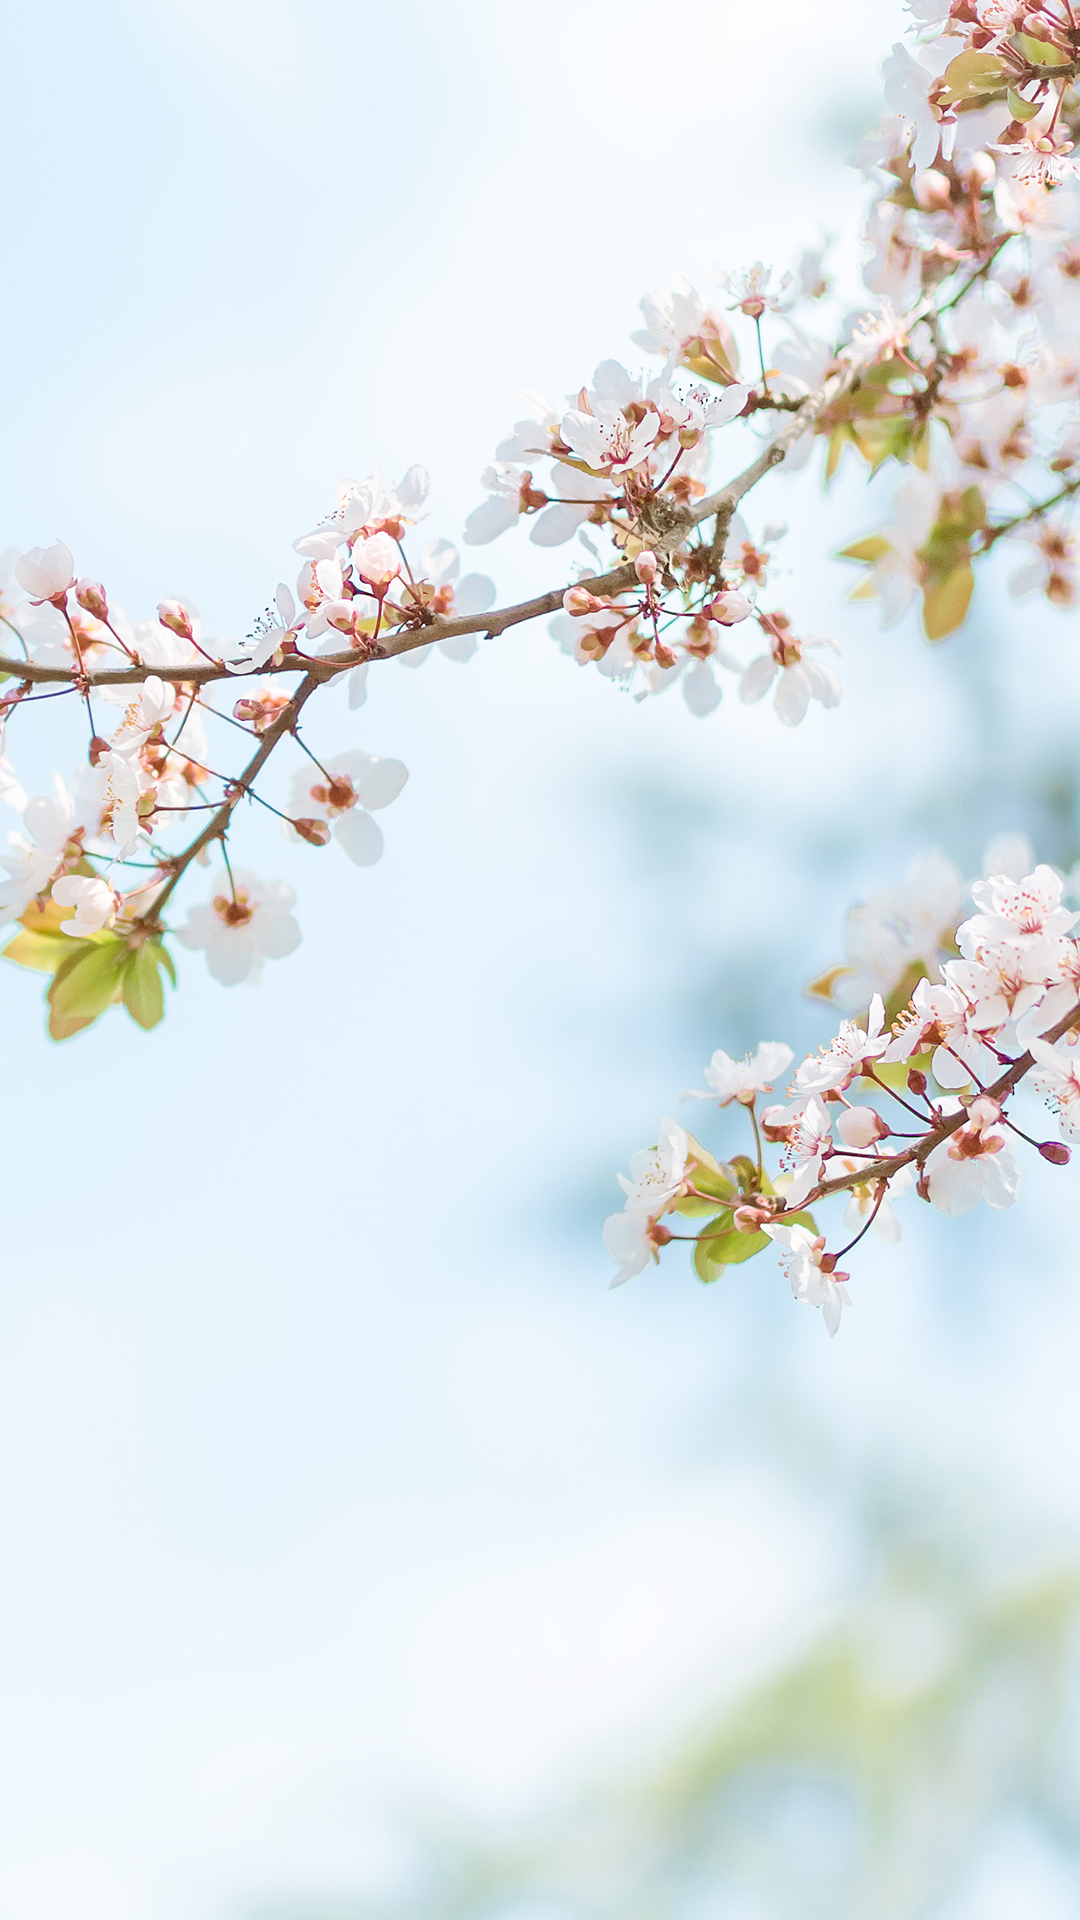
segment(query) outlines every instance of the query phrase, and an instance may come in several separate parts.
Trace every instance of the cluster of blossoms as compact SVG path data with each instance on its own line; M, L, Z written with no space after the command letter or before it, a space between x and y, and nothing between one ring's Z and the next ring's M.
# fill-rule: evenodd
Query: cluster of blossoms
M812 991L840 994L852 1006L875 981L867 1012L843 1019L830 1042L791 1072L795 1055L785 1043L767 1042L741 1061L718 1049L703 1074L707 1085L683 1096L747 1109L755 1152L720 1162L672 1119L663 1120L658 1146L633 1157L629 1179L620 1176L626 1205L605 1224L605 1243L620 1267L613 1286L640 1272L672 1240L692 1241L695 1270L705 1282L775 1243L797 1299L821 1308L830 1334L838 1328L850 1276L837 1265L871 1227L889 1242L901 1237L892 1202L910 1190L948 1216L1013 1204L1022 1178L1008 1138L1026 1139L1053 1165L1067 1164L1071 1151L1062 1141L1080 1138L1080 940L1074 933L1080 914L1062 904L1067 890L1080 898L1080 870L1066 879L1047 865L1035 865L1022 835L996 841L988 853L988 876L966 886L957 870L936 853L916 861L904 882L851 914L848 945L857 965L832 969ZM1010 1102L1025 1083L1045 1098L1056 1115L1062 1140L1032 1141L1009 1116ZM845 1197L844 1246L832 1252L808 1209L836 1195ZM676 1233L664 1219L707 1216L696 1232ZM779 1163L771 1177L765 1166L765 1145L775 1147ZM786 1103L766 1099L790 1073ZM976 911L956 922L966 902Z
M152 619L132 623L61 542L13 557L0 584L0 724L19 735L29 710L65 695L83 709L89 746L76 774L29 798L8 760L0 760L0 799L21 818L3 857L0 924L18 923L5 954L49 974L50 1032L63 1038L119 1001L146 1027L160 1018L173 965L166 935L200 951L223 984L248 980L298 942L291 888L234 867L229 849L249 801L280 814L286 834L318 849L333 839L353 864L369 866L383 851L376 814L402 791L405 767L352 746L319 757L305 735L313 695L339 684L353 710L365 702L371 665L393 658L415 667L436 651L461 664L483 637L544 616L570 656L643 698L679 684L693 714L712 712L731 673L742 703L771 700L785 726L840 700L830 641L775 603L781 520L750 526L740 509L763 478L806 468L820 442L826 482L845 459L898 476L889 523L842 550L864 569L854 595L879 598L887 622L917 601L928 639L941 640L966 618L978 558L1013 547L1012 588L1069 608L1079 596L1073 509L1080 492L1080 87L1080 26L1068 0L911 0L915 38L885 63L886 118L856 156L871 185L864 285L834 289L820 247L788 269L718 267L712 305L685 282L646 294L633 344L645 367L605 359L561 408L534 394L484 476L487 498L466 519L464 545L484 544L524 519L540 548L575 542L576 563L546 595L497 608L492 580L468 572L448 539L416 544L429 481L419 465L389 488L379 476L339 485L330 513L295 543L299 568L241 643L207 636L189 603L165 598ZM882 895L849 930L850 965L835 970L825 990L852 1012L903 993L880 1026L849 1027L866 1045L854 1068L925 1076L929 1052L936 1090L923 1114L935 1146L906 1160L931 1199L958 1189L1005 1193L1011 1164L991 1113L1002 1075L1053 1035L1072 988L1069 930L1058 922L1005 935L1012 910L990 894L939 967L932 943L955 919L954 886L940 861L918 914ZM803 1186L838 1153L825 1122L844 1085L811 1086L802 1068L787 1118L768 1121ZM218 854L223 862L209 898L178 925L166 919L185 874ZM288 790L270 800L260 785L279 746L301 755ZM737 1208L769 1199L771 1233L800 1228L774 1220L759 1156ZM728 477L713 489L714 447L721 447ZM655 1238L666 1206L644 1216ZM849 1157L870 1152L839 1134Z
M415 466L388 492L377 474L361 486L343 482L327 520L295 542L301 565L295 591L284 582L244 643L208 638L194 609L176 598L160 601L153 619L132 623L98 580L78 576L66 544L4 556L0 618L9 635L0 712L0 737L37 702L67 693L85 705L89 736L86 758L67 781L57 772L51 796L27 796L8 758L0 759L0 800L21 818L0 858L0 928L20 924L5 957L49 974L49 1029L54 1038L68 1037L120 1002L142 1026L154 1026L164 1012L163 978L176 979L165 933L204 953L211 974L225 986L256 980L266 959L285 958L300 942L292 888L232 866L226 846L237 808L249 799L280 815L286 835L320 848L333 838L354 864L367 867L380 859L384 841L374 814L397 798L408 776L403 764L355 748L320 759L300 732L300 711L319 686L342 683L353 708L363 703L368 662L394 650L394 635L414 642L403 657L419 665L435 642L414 643L438 619L490 606L495 588L483 575L459 577L459 554L448 540L430 541L410 563L404 538L427 494L427 475ZM207 903L192 906L185 923L168 928L162 914L188 866L207 863L216 844L225 857ZM286 811L265 799L254 783L272 752L284 740L300 749ZM453 659L467 658L476 640L452 636L441 643ZM207 817L181 851L168 845L198 815ZM236 734L246 736L245 765L218 770L235 756ZM222 708L214 694L233 682L233 691ZM299 685L286 690L282 674L301 674Z

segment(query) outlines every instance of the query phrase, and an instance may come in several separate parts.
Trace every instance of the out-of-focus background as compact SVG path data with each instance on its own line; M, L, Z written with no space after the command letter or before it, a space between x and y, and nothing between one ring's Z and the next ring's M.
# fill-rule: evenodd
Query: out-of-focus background
M852 1311L834 1343L765 1259L706 1289L673 1259L612 1295L598 1225L619 1197L612 1178L716 1047L824 1036L801 983L840 956L844 910L934 844L975 874L991 834L1020 827L1059 865L1075 861L1076 625L986 589L969 630L933 653L909 623L883 636L828 554L873 519L857 474L825 505L810 475L755 495L750 522L790 517L781 602L844 642L844 705L788 734L767 707L692 719L676 694L638 706L533 631L488 644L470 664L377 669L362 713L328 701L319 740L402 757L412 770L376 870L285 845L269 816L249 823L250 864L297 885L305 944L253 989L220 990L187 953L167 1023L147 1038L118 1015L60 1049L42 1038L39 978L4 967L5 1204L0 1326L0 1917L22 1920L350 1920L369 1912L498 1920L811 1920L812 1915L1057 1920L1080 1902L1072 1639L1078 1596L1076 1180L1030 1157L1016 1213L949 1223L908 1202L900 1249L861 1248ZM6 254L0 545L64 540L136 618L168 592L190 595L213 633L245 631L343 475L431 467L430 533L457 536L521 383L561 397L626 346L647 284L795 254L824 228L851 232L863 192L845 157L879 109L878 63L907 20L893 0L836 10L551 0L542 8L354 0L67 0L4 22ZM507 537L484 557L503 594L561 579L566 560Z

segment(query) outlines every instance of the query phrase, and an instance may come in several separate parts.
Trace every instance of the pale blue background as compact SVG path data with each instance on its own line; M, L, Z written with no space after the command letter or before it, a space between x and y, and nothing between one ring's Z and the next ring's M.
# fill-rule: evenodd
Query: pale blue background
M1051 859L1076 858L1067 791L1077 681L1067 627L1003 604L941 656L839 602L848 578L821 558L871 513L852 481L833 517L814 488L777 479L759 510L795 518L783 595L803 625L843 635L845 705L789 736L767 709L692 720L676 695L641 708L565 660L542 631L493 642L468 668L379 669L360 716L331 701L318 740L402 756L412 771L376 871L285 845L269 817L250 821L251 864L297 884L305 945L253 990L220 991L189 954L167 1025L147 1039L118 1016L61 1050L42 1039L38 979L2 968L6 1129L0 1346L0 1918L12 1920L220 1920L287 1896L342 1897L390 1883L417 1809L489 1816L536 1804L797 1642L861 1573L832 1459L908 1461L931 1482L971 1473L1069 1539L1075 1507L1075 1258L1057 1223L1064 1177L1036 1163L1020 1219L961 1227L915 1217L902 1253L866 1251L840 1339L791 1302L768 1261L706 1292L673 1261L610 1297L598 1221L618 1197L612 1177L716 1046L822 1036L801 982L836 958L845 904L935 839L972 871L991 830L1027 824ZM736 7L606 0L380 6L336 0L105 2L9 15L5 28L4 450L0 544L64 539L136 617L167 592L190 593L215 632L244 630L344 473L431 467L430 533L457 535L522 382L561 397L626 344L644 286L683 270L707 289L713 260L788 259L824 225L851 226L862 191L841 160L877 101L877 65L904 18L887 0L837 10ZM750 1437L765 1408L825 1445L819 1490L789 1490ZM565 561L506 539L487 560L504 594L560 580Z

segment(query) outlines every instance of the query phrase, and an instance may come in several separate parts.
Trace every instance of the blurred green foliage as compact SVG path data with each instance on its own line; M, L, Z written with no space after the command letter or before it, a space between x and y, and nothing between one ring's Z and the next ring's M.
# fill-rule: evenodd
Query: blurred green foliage
M1070 1759L1074 1654L1080 1615L1080 1571L1070 1565L1005 1577L962 1543L963 1527L924 1530L893 1515L879 1524L880 1564L868 1592L818 1631L787 1664L711 1714L682 1744L636 1776L588 1793L522 1834L485 1841L458 1836L428 1842L428 1865L412 1894L396 1906L293 1906L263 1910L259 1920L533 1920L780 1920L916 1920L948 1895L978 1859L995 1822L1015 1815L1039 1829L1057 1858L1080 1866L1080 1801Z

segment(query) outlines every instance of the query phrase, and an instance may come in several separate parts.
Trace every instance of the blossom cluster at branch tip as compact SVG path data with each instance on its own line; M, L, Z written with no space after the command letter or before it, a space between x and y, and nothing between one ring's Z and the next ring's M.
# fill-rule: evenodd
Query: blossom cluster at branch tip
M884 61L884 117L853 158L870 185L861 282L833 270L828 235L792 260L717 260L710 298L682 279L645 293L629 360L606 358L558 404L523 388L521 417L496 447L462 545L485 545L525 520L537 548L574 547L575 565L541 598L498 608L492 579L464 569L458 546L425 525L430 480L418 463L389 485L379 472L339 483L328 511L297 538L287 575L241 641L210 635L189 596L165 592L150 619L134 620L61 538L0 559L0 754L31 725L82 707L86 756L44 794L27 794L11 761L0 758L0 797L18 819L1 858L0 926L13 928L6 956L49 975L50 1033L68 1038L119 1002L145 1027L161 1017L173 933L231 985L292 949L292 891L231 858L246 819L269 808L295 849L337 846L354 865L371 866L384 850L380 815L408 778L403 763L349 740L326 745L318 721L335 686L359 709L376 663L468 662L484 637L545 614L562 651L642 702L677 685L693 716L712 714L730 685L742 706L768 705L782 726L825 725L840 699L835 640L818 632L774 501L755 513L743 504L755 486L782 487L820 452L823 481L857 462L892 485L883 521L841 549L860 570L852 598L877 600L886 626L917 607L927 639L942 641L967 619L978 569L1003 564L1011 592L1069 610L1080 598L1080 183L1080 20L1059 0L911 0L912 32ZM854 1085L903 1067L912 1035L950 1125L911 1177L932 1205L1005 1204L1013 1188L1006 1107L983 1090L1014 1045L1032 1053L1032 1073L1069 1126L1077 1101L1068 1040L1046 1038L1074 994L1072 925L1016 926L997 865L958 922L955 871L936 854L903 882L872 896L849 921L847 963L831 970L825 992L849 1018L824 1053L795 1071L791 1110L759 1109L761 1064L716 1055L708 1073L788 1156L782 1175L793 1206L834 1162L880 1148L873 1121L832 1116ZM710 1269L725 1266L726 1232L769 1238L781 1195L736 1183L729 1225L705 1238ZM805 1299L833 1300L837 1286L812 1237L781 1242ZM209 899L180 922L178 888L219 855L224 865ZM667 1243L660 1214L647 1214L631 1259L649 1260ZM852 1206L892 1232L891 1203L854 1183ZM1048 870L1029 864L1020 878L1042 896ZM291 778L277 785L271 758L288 754ZM952 928L959 950L941 950L941 928Z
M633 1156L622 1210L605 1223L604 1242L620 1267L613 1285L641 1272L675 1238L693 1241L695 1270L705 1282L775 1244L796 1299L819 1308L831 1335L839 1326L851 1276L838 1265L870 1228L889 1243L901 1237L893 1202L910 1190L948 1217L1011 1206L1020 1196L1021 1174L1014 1143L1031 1135L1010 1118L1014 1101L1040 1095L1056 1117L1061 1139L1031 1141L1044 1160L1059 1167L1069 1161L1068 1142L1080 1136L1080 912L1064 904L1067 891L1080 898L1080 866L1068 877L1034 860L1022 834L991 843L985 875L969 883L936 851L919 857L905 881L852 914L848 934L858 965L831 969L812 989L830 1000L838 986L846 1003L874 982L865 1016L843 1018L830 1041L793 1068L783 1102L769 1098L795 1061L787 1044L769 1040L741 1060L718 1048L704 1072L706 1085L682 1095L749 1115L747 1150L720 1161L672 1120L663 1121L658 1147ZM834 1251L809 1210L836 1198L846 1201L841 1230L848 1242ZM707 1224L678 1234L679 1214Z

